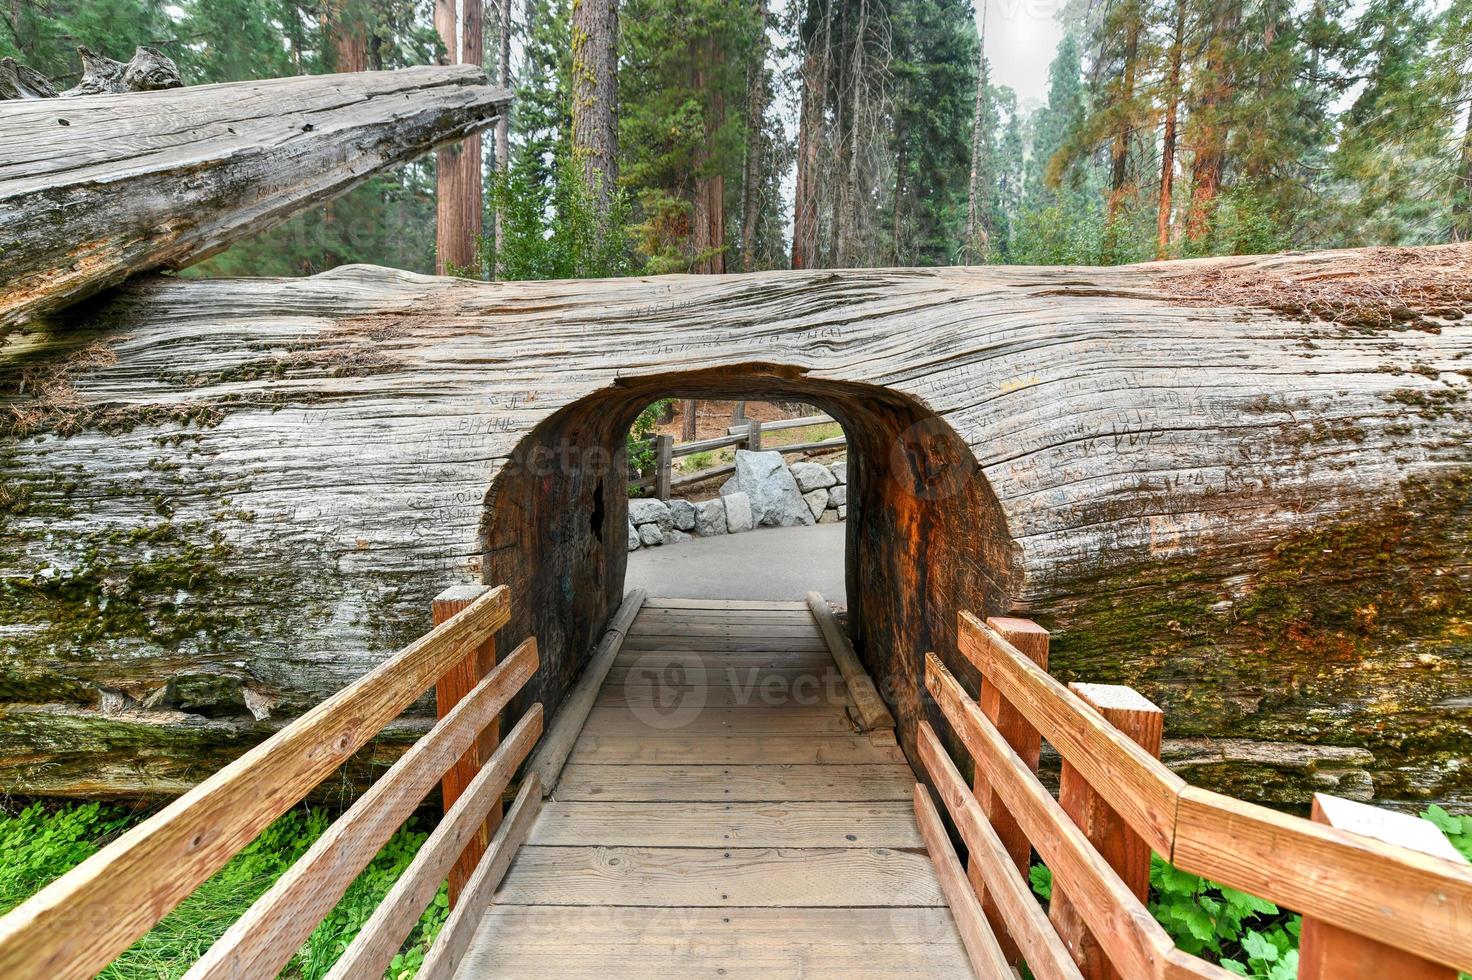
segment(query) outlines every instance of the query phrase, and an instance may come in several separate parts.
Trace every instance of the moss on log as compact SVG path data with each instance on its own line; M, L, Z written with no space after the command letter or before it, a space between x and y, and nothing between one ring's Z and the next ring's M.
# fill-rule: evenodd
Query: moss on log
M1133 683L1164 704L1184 772L1242 794L1291 805L1317 786L1469 805L1467 684L1472 334L1459 305L1472 288L1472 248L1374 250L1098 269L865 270L551 283L476 284L353 266L305 280L143 281L1 347L0 643L5 659L0 785L36 792L116 792L171 791L199 761L218 759L351 679L427 626L429 599L449 583L483 579L512 586L516 612L507 636L537 635L545 664L525 695L555 708L621 593L626 559L623 429L652 397L799 399L842 421L851 442L848 577L855 644L893 707L906 745L926 712L918 658L933 648L956 669L955 612L1034 614L1057 633L1054 664L1064 677ZM164 732L138 779L81 769L85 754L122 761L146 742L105 726L120 719ZM1410 316L1374 307L1374 296L1413 297ZM1324 282L1357 283L1338 304L1325 297ZM70 731L96 725L97 743L73 743Z

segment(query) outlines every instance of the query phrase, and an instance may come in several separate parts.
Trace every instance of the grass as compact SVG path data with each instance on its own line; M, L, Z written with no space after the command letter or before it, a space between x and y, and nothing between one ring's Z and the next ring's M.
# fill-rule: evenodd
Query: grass
M763 447L768 449L795 444L830 440L843 435L843 430L837 422L831 422L769 432L764 430L762 436Z
M212 943L306 851L332 820L331 812L321 807L299 807L282 816L100 975L108 980L160 980L182 976ZM1273 904L1179 871L1155 856L1149 909L1180 947L1246 976L1268 980L1286 980L1296 975L1299 917ZM22 809L0 811L0 912L8 911L147 816L127 808L95 803L50 806L34 803ZM411 822L399 829L293 957L281 975L294 980L315 980L325 975L361 928L428 835ZM393 962L388 975L395 980L412 978L447 916L447 895L443 886ZM1435 824L1472 860L1472 815L1454 816L1433 805L1420 815ZM1040 864L1030 869L1034 891L1046 901L1051 895L1051 874Z
M160 980L182 976L213 942L304 853L331 822L332 812L320 807L299 807L282 816L99 975L108 980ZM37 803L0 813L0 913L14 907L147 816L128 809L96 803L49 806ZM284 968L282 977L316 980L326 974L412 859L427 834L412 819L393 836ZM447 895L443 885L395 960L388 974L397 980L413 976L447 915Z

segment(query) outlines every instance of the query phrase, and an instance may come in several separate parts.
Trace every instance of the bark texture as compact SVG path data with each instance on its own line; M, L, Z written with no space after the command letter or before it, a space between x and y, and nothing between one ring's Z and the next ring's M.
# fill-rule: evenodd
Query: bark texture
M425 67L398 71L293 78L113 95L0 102L0 127L7 135L0 153L0 251L5 255L0 306L0 336L20 322L85 298L142 270L181 267L205 258L307 206L344 192L378 171L421 155L433 146L491 125L509 102L509 93L486 83L482 73L471 67Z
M607 213L610 198L616 190L618 176L617 97L618 0L575 0L572 9L572 39L573 53L572 76L572 140L575 153L582 166L585 180L597 203L600 215Z
M510 585L516 609L507 637L538 636L545 665L525 694L554 710L621 594L626 558L624 432L655 397L802 400L840 419L851 441L847 573L855 644L899 719L904 745L930 710L917 679L930 648L970 681L954 648L956 611L1032 614L1055 632L1053 668L1062 678L1134 684L1164 707L1178 759L1196 781L1292 805L1313 788L1468 805L1472 615L1472 329L1460 317L1472 297L1472 248L1453 246L1095 268L904 269L485 285L354 266L299 280L142 281L0 349L7 434L0 446L0 786L13 793L157 793L181 790L224 757L353 678L427 626L430 598L448 584L477 579Z
M483 233L483 186L481 138L477 133L472 133L460 142L443 146L436 153L437 194L436 273L469 275L480 279L478 240ZM434 22L453 63L480 66L483 62L483 21L481 0L435 0Z

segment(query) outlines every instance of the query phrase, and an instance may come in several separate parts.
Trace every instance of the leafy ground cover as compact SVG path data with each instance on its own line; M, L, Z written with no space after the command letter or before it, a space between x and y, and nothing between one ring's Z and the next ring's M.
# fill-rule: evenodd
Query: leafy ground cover
M321 807L299 807L282 816L100 975L107 980L157 980L182 976L206 949L307 850L335 816ZM0 912L6 912L149 815L129 808L95 803L56 805L33 803L0 811ZM281 975L294 980L315 980L326 974L412 859L427 833L413 820L398 830L294 956ZM396 980L412 977L447 916L447 895L444 886L421 918L388 973Z
M1155 854L1152 858L1149 910L1181 949L1214 962L1235 973L1258 980L1294 980L1297 974L1301 916L1267 901L1178 870ZM1420 815L1443 830L1458 849L1472 861L1472 815L1454 816L1434 804ZM1051 899L1051 873L1045 865L1035 864L1029 871L1034 892L1045 901Z

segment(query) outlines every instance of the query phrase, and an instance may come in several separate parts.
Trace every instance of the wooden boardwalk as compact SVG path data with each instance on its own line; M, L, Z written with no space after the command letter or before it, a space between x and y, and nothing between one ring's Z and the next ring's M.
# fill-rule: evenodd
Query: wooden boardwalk
M638 614L559 782L498 892L460 971L462 977L744 977L966 977L972 970L916 826L912 803L915 776L888 734L858 734L848 719L846 688L810 612L803 602L650 599Z

